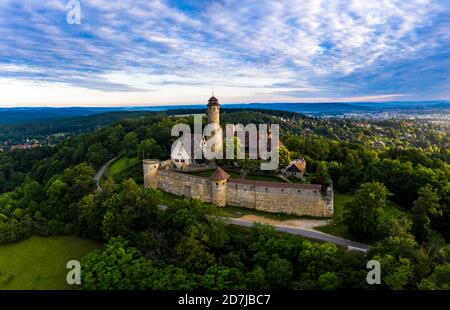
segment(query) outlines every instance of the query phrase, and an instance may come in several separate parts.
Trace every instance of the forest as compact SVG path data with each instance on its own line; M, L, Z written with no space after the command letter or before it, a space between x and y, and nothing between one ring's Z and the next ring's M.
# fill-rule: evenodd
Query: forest
M310 178L315 183L333 183L335 192L352 196L346 204L341 224L352 239L371 245L368 255L345 250L329 243L321 243L278 232L272 226L256 224L250 229L227 225L214 218L217 209L194 200L174 199L166 200L163 192L142 188L142 169L139 164L120 177L106 179L103 192L96 192L93 180L96 170L115 156L159 158L168 159L174 138L169 133L175 123L193 123L190 117L173 117L177 112L148 114L123 119L94 131L73 134L54 146L0 153L0 244L12 243L32 236L75 235L104 243L104 249L90 252L82 261L83 276L82 289L399 289L450 289L450 197L450 157L448 132L436 125L398 121L373 122L353 120L323 120L289 112L230 109L223 112L221 123L280 123L283 148L280 152L282 164L294 158L305 157ZM372 259L380 261L384 273L382 285L375 287L366 284L366 262ZM384 216L389 205L395 205L405 216L390 218ZM372 143L379 140L384 142L384 148L373 148ZM168 209L159 208L164 201ZM255 168L248 164L249 173Z

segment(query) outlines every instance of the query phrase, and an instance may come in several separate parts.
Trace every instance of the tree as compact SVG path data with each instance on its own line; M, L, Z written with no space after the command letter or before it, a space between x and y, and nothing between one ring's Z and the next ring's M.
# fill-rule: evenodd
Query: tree
M277 257L276 258L268 262L266 269L266 275L271 287L277 289L286 289L290 287L293 275L293 270L291 262L285 259Z
M89 162L93 164L95 167L99 167L106 162L109 157L108 151L105 149L101 143L95 143L88 148L88 153L87 157Z
M419 289L426 290L450 290L450 263L445 263L447 264L437 266L432 274L428 277L422 280L418 286Z
M94 189L95 184L93 180L95 173L94 168L90 165L86 163L82 163L75 166L65 169L62 175L62 180L72 188L69 192L70 197L73 202L77 201L81 198L86 194Z
M431 224L431 218L442 214L441 208L439 204L439 197L433 189L430 184L428 184L421 188L418 193L419 195L418 199L414 201L412 210L413 218L413 227L414 233L418 240L419 241L425 241L429 238L431 231L430 222Z
M82 285L84 289L93 290L97 289L101 290L122 289L142 289L144 285L144 279L152 274L153 267L145 258L141 256L140 252L135 248L128 246L128 242L121 238L115 238L110 240L103 251L97 250L88 254L82 261Z
M379 230L379 219L386 205L386 201L390 194L386 187L383 184L376 182L364 183L356 192L353 200L345 204L344 221L348 228L348 230L352 235L361 240L369 241L374 240L380 235Z
M140 157L149 158L160 158L162 154L162 149L153 138L148 138L150 139L144 139L139 145L138 150L138 154Z
M393 194L392 200L404 207L410 208L416 196L417 186L414 181L414 169L411 162L401 162L398 160L384 159L384 160L371 163L366 170L365 180L370 181L376 181L384 184Z
M265 270L262 267L258 266L256 268L246 274L245 278L246 284L248 289L255 289L255 290L259 289L259 290L263 289L267 289L269 288L269 284L267 283Z
M168 265L161 268L153 268L151 273L144 280L143 278L142 284L145 289L166 290L190 290L198 288L199 284L199 278L201 277L196 274L189 273L186 269L180 268L173 265Z
M351 189L351 185L349 180L347 176L340 176L337 183L337 190L342 193L346 193L350 191Z
M123 140L122 143L122 147L128 157L132 157L132 156L136 155L137 149L138 144L137 135L135 132L130 132L125 135Z
M320 275L329 272L333 272L336 268L339 263L339 259L340 255L339 251L336 245L329 243L318 244L313 242L306 241L298 256L298 267L301 273L309 275L313 279L318 279Z
M384 285L393 290L400 290L406 288L414 279L414 267L412 263L409 259L405 258L396 258L390 254L386 254L382 256L375 256L374 259L379 261L382 268L382 280Z
M102 221L102 229L103 237L106 241L112 237L118 236L127 237L134 231L138 231L146 229L155 223L158 219L160 211L158 207L161 203L162 197L159 191L152 189L144 189L136 184L134 180L130 179L123 181L120 185L120 190L114 193L102 202L102 206L105 210L105 214Z
M97 240L103 240L102 235L102 223L104 216L105 212L105 208L102 204L101 198L103 198L98 195L91 194L84 196L77 206L78 210L77 224L76 227L78 234L82 236Z
M207 289L221 290L232 289L245 289L245 284L244 275L238 269L234 268L230 268L223 266L213 265L207 269L207 270L201 281L202 288Z
M320 161L318 163L314 179L315 183L320 184L325 187L329 185L331 180L329 175L328 173L328 169L327 165L325 161Z
M305 143L305 150L304 154L307 155L311 156L313 159L318 160L327 160L330 152L329 144L328 144L327 140L321 138L319 139L307 139Z
M334 290L339 288L341 280L336 273L332 272L327 272L325 273L320 275L319 280L319 284L321 288L321 289L328 290Z
M279 149L279 164L280 168L286 168L289 164L291 161L291 155L289 151L286 147L282 146L280 146Z

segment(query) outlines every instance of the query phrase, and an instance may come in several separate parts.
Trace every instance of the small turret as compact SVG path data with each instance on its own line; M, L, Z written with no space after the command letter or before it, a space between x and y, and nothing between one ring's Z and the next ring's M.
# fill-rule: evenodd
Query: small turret
M227 181L229 177L229 176L224 170L219 167L214 171L214 172L210 178L211 179L212 197L212 203L218 206L222 207L226 205L227 197Z

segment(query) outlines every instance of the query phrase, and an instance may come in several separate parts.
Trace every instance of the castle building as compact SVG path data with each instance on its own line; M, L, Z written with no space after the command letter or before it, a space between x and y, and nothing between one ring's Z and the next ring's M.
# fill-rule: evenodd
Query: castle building
M171 160L175 168L179 170L185 170L189 168L194 162L194 153L196 148L203 149L204 145L206 141L202 134L197 134L193 133L190 137L184 137L184 139L176 141L173 146L171 152ZM190 147L188 147L187 139L191 138L190 139Z
M156 188L183 197L196 199L206 203L211 203L219 207L230 205L270 212L312 216L328 217L333 216L334 211L333 198L333 191L331 186L324 191L321 184L309 184L287 183L260 181L241 179L233 179L221 168L217 166L211 177L202 177L184 173L190 166L193 161L193 149L189 149L181 142L173 148L170 160L163 161L148 159L143 160L144 180L144 188ZM208 123L220 125L220 106L218 100L213 96L208 101L207 109ZM297 177L302 177L307 164L303 159L292 161L287 169L287 173ZM222 149L223 137L221 131L214 131L212 135L218 135L214 147ZM192 134L193 145L198 142ZM206 143L204 139L198 143Z
M304 158L300 158L302 159L295 159L291 161L284 171L284 176L288 177L292 176L298 179L302 179L306 170L306 162Z
M171 152L171 159L174 167L179 170L185 170L194 163L194 158L195 149L198 148L203 149L208 139L215 138L215 142L210 149L214 152L223 152L223 132L220 126L220 105L218 99L213 96L208 100L207 113L208 124L213 124L217 127L207 139L204 138L202 134L191 134L190 139L190 147L186 146L188 145L187 140L190 137L184 137L185 139L178 140L173 146ZM209 163L214 165L214 160Z

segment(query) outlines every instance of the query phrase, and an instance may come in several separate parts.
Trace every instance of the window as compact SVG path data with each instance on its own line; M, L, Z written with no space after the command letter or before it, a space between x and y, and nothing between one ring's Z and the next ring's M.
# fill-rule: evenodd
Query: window
M183 159L181 159L181 163L184 163L186 161Z
M175 159L175 162L179 162L179 159Z

